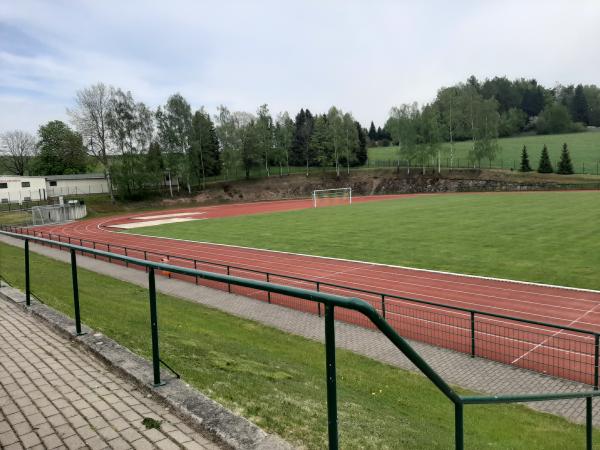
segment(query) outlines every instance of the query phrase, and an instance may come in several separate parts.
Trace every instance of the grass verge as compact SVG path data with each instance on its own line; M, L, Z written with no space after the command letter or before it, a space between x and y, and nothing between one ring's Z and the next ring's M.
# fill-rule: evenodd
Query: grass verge
M275 432L292 442L310 448L326 448L326 400L323 345L183 300L158 294L161 355L188 382L212 398L271 432ZM340 349L337 354L339 413L341 448L377 448L446 449L453 447L453 407L423 376L398 369ZM535 412L519 405L466 407L465 416L465 440L467 448L514 449L550 449L583 448L585 436L584 428L552 415ZM81 269L79 275L82 318L87 325L104 333L147 359L151 356L149 325L148 298L146 289ZM73 315L69 265L31 253L32 291L48 305L69 315ZM13 285L22 289L24 285L23 250L0 243L0 274ZM600 434L596 429L594 439L600 439Z
M305 210L187 222L135 229L135 233L253 247L423 268L595 289L600 289L597 269L600 265L600 241L596 238L600 218L600 192L540 192L536 193L514 193L420 196L402 199Z

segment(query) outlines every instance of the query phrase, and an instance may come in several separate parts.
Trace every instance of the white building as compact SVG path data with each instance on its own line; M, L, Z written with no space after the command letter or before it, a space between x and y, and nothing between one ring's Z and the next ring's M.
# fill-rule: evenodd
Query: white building
M103 174L76 174L74 175L34 176L22 176L0 175L0 203L17 203L21 204L25 202L45 200L52 197L71 195L82 195L108 193L108 184Z
M27 177L7 175L0 175L0 203L21 203L31 201L46 200L46 177Z
M104 174L98 173L88 173L84 174L64 175L58 175L46 176L47 188L47 197L53 197L72 195L100 194L109 192L107 180L105 179Z

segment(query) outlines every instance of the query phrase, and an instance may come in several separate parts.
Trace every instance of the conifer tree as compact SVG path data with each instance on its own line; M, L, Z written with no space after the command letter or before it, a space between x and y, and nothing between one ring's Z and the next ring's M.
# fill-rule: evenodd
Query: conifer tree
M548 152L547 146L545 145L544 145L540 159L538 168L538 172L541 173L553 173L553 169Z
M573 174L574 172L569 152L568 147L565 142L562 149L561 156L557 169L557 174Z
M527 149L527 148L524 144L522 151L521 160L520 171L523 172L531 172L532 170L530 166L528 154Z
M368 136L371 142L375 142L377 139L377 132L374 125L373 121L371 121L370 127L368 132Z

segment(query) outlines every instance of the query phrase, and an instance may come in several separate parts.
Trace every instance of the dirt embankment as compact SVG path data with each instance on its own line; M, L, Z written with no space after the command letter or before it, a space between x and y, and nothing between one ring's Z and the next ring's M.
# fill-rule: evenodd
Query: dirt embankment
M571 177L541 176L534 174L526 175L503 171L459 170L439 173L430 170L424 174L419 170L411 170L410 174L403 170L397 172L393 170L364 170L341 175L337 178L335 174L314 172L309 176L298 174L271 177L256 180L215 183L192 198L166 199L164 203L169 204L193 201L200 203L215 203L272 200L288 198L309 198L314 190L347 187L351 187L354 195L362 195L433 192L514 191L584 188L583 182L591 189L600 189L600 179L586 179L579 177Z

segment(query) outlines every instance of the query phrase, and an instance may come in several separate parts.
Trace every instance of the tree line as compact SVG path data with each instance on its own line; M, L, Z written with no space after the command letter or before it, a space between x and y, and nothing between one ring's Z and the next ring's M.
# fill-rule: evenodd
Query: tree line
M314 114L304 107L293 117L287 111L273 115L266 104L259 106L255 112L232 111L222 104L212 116L203 108L194 111L188 101L180 94L171 95L164 104L154 109L135 99L131 92L99 83L78 91L72 108L67 110L71 125L55 120L40 126L36 137L18 130L5 133L0 141L5 154L0 161L10 173L47 175L77 173L100 167L122 195L133 195L147 187L164 183L165 176L174 176L191 191L192 186L204 185L209 177L222 174L228 178L239 172L249 177L252 170L261 168L266 175L289 173L290 166L305 168L307 175L313 167L334 167L337 174L366 162L368 146L395 144L399 146L398 167L403 161L409 167L439 163L442 143L449 142L449 154L445 155L452 166L455 142L468 140L472 143L469 158L473 165L481 165L482 160L494 161L499 151L498 138L523 132L554 133L583 130L585 126L600 126L600 89L593 85L543 87L534 79L508 80L505 76L481 81L472 76L465 82L440 89L433 102L420 106L415 103L393 107L384 126L376 128L373 121L366 130L349 113L332 106L326 113Z
M76 92L74 106L67 110L73 128L61 121L55 120L40 126L36 137L21 131L8 132L1 136L7 155L4 159L7 171L20 175L53 175L85 172L90 158L103 169L112 188L113 183L122 195L134 196L148 187L163 183L165 176L176 177L191 193L192 186L205 185L207 178L221 174L231 175L239 170L249 178L252 169L262 167L266 175L290 173L290 166L304 166L308 175L311 167L334 167L338 175L352 166L363 165L367 158L367 134L351 114L333 106L326 113L313 115L308 109L303 109L292 119L287 111L274 117L266 104L260 106L255 113L232 111L222 104L212 118L203 107L193 112L188 101L180 94L174 94L154 111L142 102L136 101L130 92L99 83Z
M472 163L480 166L483 159L493 161L499 152L498 138L516 135L523 132L533 132L544 134L583 131L586 126L600 126L600 89L594 85L560 86L548 90L534 80L519 79L511 81L504 77L497 77L480 82L473 76L465 82L439 90L434 101L421 107L417 103L407 104L391 108L388 118L383 129L376 129L372 121L368 134L371 145L399 145L398 164L402 160L409 164L426 164L434 161L437 154L439 162L440 143L446 142L450 143L449 158L451 166L454 158L454 142L459 141L472 141L469 158Z

